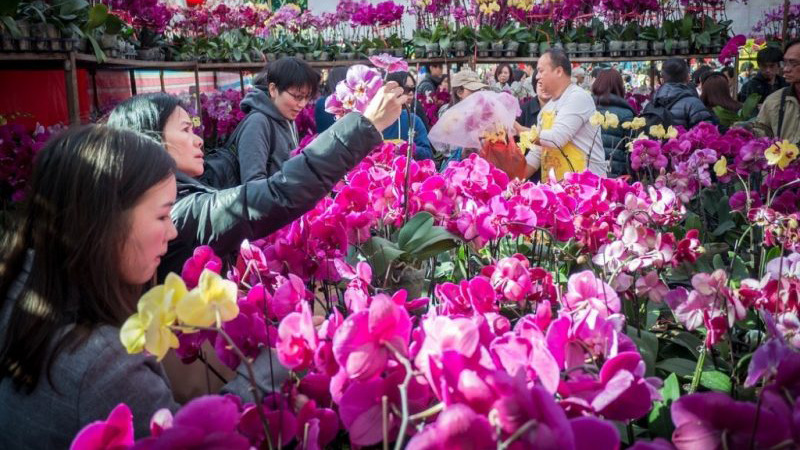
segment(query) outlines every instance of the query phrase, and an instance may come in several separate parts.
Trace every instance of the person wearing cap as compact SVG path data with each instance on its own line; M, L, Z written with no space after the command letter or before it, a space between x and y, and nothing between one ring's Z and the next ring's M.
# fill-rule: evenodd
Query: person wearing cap
M572 74L573 76L573 82L579 87L585 90L589 90L591 86L590 86L586 77L586 71L581 67L577 67L579 68L574 69Z
M474 93L488 88L488 85L482 82L478 74L474 71L464 69L452 75L450 84L453 90L453 104L457 103ZM463 149L459 147L454 148L449 146L443 146L440 150L445 159L441 167L442 171L450 161L458 161L468 154L478 149ZM446 103L437 113L441 118L444 114L452 105Z

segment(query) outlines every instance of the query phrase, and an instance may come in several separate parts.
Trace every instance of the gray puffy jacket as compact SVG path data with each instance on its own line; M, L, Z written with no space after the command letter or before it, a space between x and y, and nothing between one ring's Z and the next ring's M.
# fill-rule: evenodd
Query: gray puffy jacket
M717 119L715 115L710 112L699 98L695 89L686 84L668 82L661 86L655 94L652 101L661 105L668 105L675 101L670 110L670 114L672 115L673 125L678 126L682 126L686 129L692 128L702 121L717 123Z
M338 121L307 146L300 155L286 161L280 170L268 178L249 181L240 186L222 190L213 189L181 173L177 175L178 195L171 214L179 235L172 241L158 269L158 280L163 280L169 272L180 273L185 260L191 256L194 248L204 244L213 248L218 255L227 256L237 251L243 240L262 238L286 225L314 207L318 201L330 192L334 184L353 168L374 148L382 142L381 135L371 122L359 114L352 112Z

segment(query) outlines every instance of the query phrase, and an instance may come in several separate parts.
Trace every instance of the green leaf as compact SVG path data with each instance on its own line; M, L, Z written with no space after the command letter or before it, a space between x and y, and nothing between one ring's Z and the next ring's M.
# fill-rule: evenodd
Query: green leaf
M687 331L675 331L667 337L668 340L687 349L695 358L699 357L699 348L703 346L703 341L693 334Z
M93 49L98 63L102 63L106 60L106 56L96 39L92 35L87 34L86 36L89 42Z
M649 329L656 323L661 314L662 309L665 305L663 303L659 303L648 301L647 305L646 322L646 328Z
M399 258L406 253L395 245L397 244L377 236L374 236L361 246L375 272L375 278L378 280L383 280L393 261Z
M77 12L85 8L88 8L89 4L84 0L64 0L60 5L59 15L63 18L67 16L73 15Z
M711 234L715 236L720 236L724 234L731 229L735 228L736 224L731 220L727 220L727 221L720 223L715 229Z
M104 24L109 16L108 10L106 6L102 4L98 4L89 9L88 19L87 23L83 26L85 31L92 30Z
M755 115L755 112L761 97L758 93L753 93L748 96L743 105L740 111L740 116L745 120L746 120Z
M705 371L701 373L700 385L708 389L726 393L730 393L732 386L730 378L724 373L717 371Z
M723 270L725 269L725 265L722 257L721 254L715 254L712 261L713 265L714 270L724 269Z
M3 24L9 31L13 37L18 39L22 37L22 35L14 20L11 16L0 16L0 20Z
M648 331L642 330L638 330L631 326L627 326L626 334L634 341L646 365L646 375L651 376L655 375L656 359L658 352L658 339L656 335Z
M782 254L782 250L781 248L776 246L776 247L769 248L771 249L767 252L765 259L765 264L776 258L781 256Z
M702 230L702 221L700 217L696 213L692 212L687 212L685 222L685 227L687 231L693 229Z
M660 361L656 364L656 368L666 371L668 373L672 373L681 376L687 377L693 375L697 362L682 358L667 358L667 359Z
M11 17L15 15L19 4L21 0L7 0L0 3L0 16L9 16Z
M426 227L425 232L433 226L433 216L427 212L420 212L415 215L399 230L397 238L397 243L400 248L406 248L409 242L420 229L424 226Z
M648 429L657 436L669 439L674 428L671 418L670 409L671 404L680 397L680 387L678 379L675 373L671 373L665 380L660 392L663 400L655 402L653 408L648 416Z
M709 32L704 32L697 35L696 36L696 42L701 45L704 46L709 46L711 43L711 37Z

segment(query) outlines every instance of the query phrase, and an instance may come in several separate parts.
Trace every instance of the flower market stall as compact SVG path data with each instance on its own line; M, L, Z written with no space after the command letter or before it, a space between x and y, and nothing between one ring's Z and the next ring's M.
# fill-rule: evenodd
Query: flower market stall
M72 442L73 449L224 448L236 449L637 449L787 449L800 447L800 300L800 154L798 143L759 135L742 112L723 127L704 121L692 127L652 125L638 111L629 121L600 111L589 119L598 140L608 127L625 130L615 149L626 154L630 173L613 179L586 171L532 181L510 175L484 150L439 167L432 159L413 159L414 144L385 140L360 161L313 208L272 234L242 241L234 255L216 254L210 246L197 246L181 271L148 288L118 332L119 340L130 355L146 354L156 364L170 354L188 362L215 360L246 378L251 399L213 391L150 417L148 436L134 436L132 405L121 403L99 420L84 423ZM193 130L209 150L222 148L248 113L241 106L251 74L283 56L299 57L317 69L350 67L322 104L337 120L352 112L363 114L392 74L438 62L450 69L505 63L533 63L551 47L561 47L574 64L644 62L654 78L657 63L675 57L736 63L741 51L759 49L776 39L777 12L769 11L750 34L734 36L721 1L606 0L545 2L517 0L338 1L335 12L316 14L297 6L239 2L174 7L158 0L86 2L21 2L0 11L0 59L12 69L64 69L70 122L80 123L78 70L90 68L94 110L100 115L95 77L98 71L115 71L129 78L136 96L136 70L158 70L161 91L168 90L164 72L185 72L195 83L180 96ZM468 146L503 142L515 151L527 151L541 129L513 132L519 101L507 92L486 92L451 108L460 115L439 121ZM8 115L0 124L0 185L6 221L24 198L35 155L64 125L27 129ZM293 155L302 154L317 136L313 101L307 103L292 124L300 135ZM233 89L200 89L200 74L229 71ZM418 96L432 124L451 95ZM258 377L279 369L289 374L279 382ZM264 367L263 354L273 354L276 366ZM206 376L226 378L210 364ZM798 33L795 21L781 38Z

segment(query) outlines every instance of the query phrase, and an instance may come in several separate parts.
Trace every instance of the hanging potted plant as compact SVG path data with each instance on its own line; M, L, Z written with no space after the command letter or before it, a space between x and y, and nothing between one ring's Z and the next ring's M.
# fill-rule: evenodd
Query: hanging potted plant
M602 21L595 17L591 22L591 30L593 42L590 46L590 52L593 57L602 57L604 54L606 49L605 38L605 27Z
M652 56L660 56L664 54L665 44L665 36L666 32L664 27L657 28L651 24L643 29L640 36L649 43L652 50Z
M468 26L462 26L456 30L453 39L453 49L456 57L464 57L475 42L475 34L473 29Z
M592 34L588 26L581 26L576 29L575 40L577 43L577 54L580 56L587 56L591 51L592 44L591 43L592 38Z
M693 15L686 15L680 20L676 22L676 26L679 38L677 44L678 54L689 54L690 50L690 41L692 38L692 31L694 23Z
M504 56L511 58L515 57L519 54L519 49L522 43L528 40L529 32L525 29L512 26L507 33L505 39Z
M577 56L578 43L577 42L577 29L570 27L565 27L559 35L560 39L564 46L564 49L570 58L573 58Z
M482 25L478 32L478 38L475 45L476 47L476 52L478 57L489 57L489 52L490 44L498 39L498 34L494 27L487 25Z
M542 24L538 29L539 33L543 38L539 43L539 55L544 53L551 48L551 38L555 38L555 32L552 21L550 21Z
M637 37L638 25L634 22L630 22L625 26L622 37L623 41L623 51L626 56L633 56L636 54L638 46Z
M623 46L623 34L624 30L623 26L618 24L614 24L606 30L606 38L608 42L608 46L609 56L613 57L617 57L622 56Z

